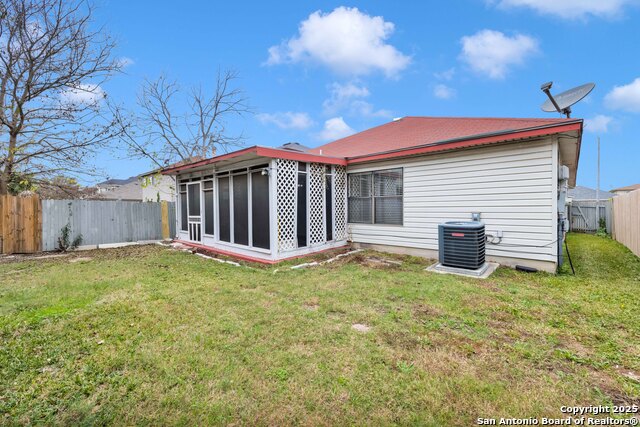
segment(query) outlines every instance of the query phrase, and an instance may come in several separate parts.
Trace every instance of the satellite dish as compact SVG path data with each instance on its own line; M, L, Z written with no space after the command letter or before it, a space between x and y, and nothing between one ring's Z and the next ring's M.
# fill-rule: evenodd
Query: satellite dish
M550 93L550 89L552 86L552 82L549 82L542 85L541 89L549 98L541 107L544 112L557 112L563 114L570 118L571 110L571 106L578 102L588 95L595 87L595 83L589 83L573 88L554 96Z

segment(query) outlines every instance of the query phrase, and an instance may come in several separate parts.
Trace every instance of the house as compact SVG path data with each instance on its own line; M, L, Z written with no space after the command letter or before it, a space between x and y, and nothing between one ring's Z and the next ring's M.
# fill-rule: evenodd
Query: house
M631 185L614 189L610 190L612 191L610 192L616 195L626 194L636 190L640 189L640 184L633 184L635 185Z
M142 190L142 201L157 202L161 201L175 202L176 196L175 177L161 174L163 168L158 168L142 174L138 176ZM171 168L205 159L201 156L193 156L183 160L179 161L170 165L165 168Z
M283 146L278 148L255 146L192 163L165 169L162 173L177 176L177 239L187 244L247 259L270 263L345 245L438 258L438 224L449 220L470 220L473 213L479 213L488 234L495 236L487 243L486 258L508 266L522 265L552 272L556 270L561 252L562 233L559 226L564 208L558 201L563 186L575 187L583 121L578 119L405 117L313 149Z
M96 184L96 193L89 198L93 199L112 200L142 201L142 189L137 175L126 179L112 179Z
M175 190L175 179L171 176L161 174L159 169L139 175L138 177L142 191L142 201L155 202L163 201L174 202L176 193Z
M611 198L615 196L613 193L602 190L598 191L595 189L583 186L575 186L577 187L568 190L568 196L571 200L576 201L585 201L606 200Z

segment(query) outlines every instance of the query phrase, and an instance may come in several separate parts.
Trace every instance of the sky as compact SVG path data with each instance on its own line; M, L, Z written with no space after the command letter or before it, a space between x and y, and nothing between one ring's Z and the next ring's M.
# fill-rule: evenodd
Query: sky
M552 94L590 81L597 85L591 94L573 107L573 117L586 119L577 180L579 185L596 187L596 137L601 137L601 188L608 189L640 182L640 81L640 3L636 0L536 0L372 1L368 2L294 1L145 1L101 0L97 5L95 23L103 26L119 41L116 53L126 66L123 72L101 86L110 99L133 109L142 81L164 74L187 88L198 85L211 88L218 68L234 68L239 74L238 86L244 90L255 113L229 122L230 133L244 133L247 145L277 146L292 140L311 147L405 116L536 117L561 117L558 113L544 113L539 106L547 99L539 86L553 80ZM149 161L128 158L125 153L112 149L101 152L96 161L110 178L137 175L151 168Z

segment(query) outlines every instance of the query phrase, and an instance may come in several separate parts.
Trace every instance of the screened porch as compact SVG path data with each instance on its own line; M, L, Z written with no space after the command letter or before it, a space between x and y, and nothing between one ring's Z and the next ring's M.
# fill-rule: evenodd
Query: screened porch
M176 175L178 239L183 242L208 248L221 253L268 262L297 256L345 245L347 238L346 215L346 166L277 158L258 157L245 160L236 158L232 161L216 163L185 170Z

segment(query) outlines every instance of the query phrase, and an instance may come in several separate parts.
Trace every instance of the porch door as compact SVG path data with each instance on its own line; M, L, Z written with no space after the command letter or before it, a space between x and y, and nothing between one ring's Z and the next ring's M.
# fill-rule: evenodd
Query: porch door
M187 185L188 226L189 240L195 242L201 242L202 236L201 230L202 226L201 205L201 189L200 182L195 182Z

